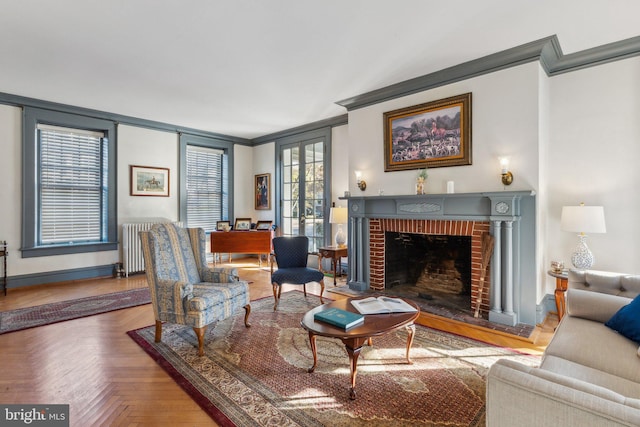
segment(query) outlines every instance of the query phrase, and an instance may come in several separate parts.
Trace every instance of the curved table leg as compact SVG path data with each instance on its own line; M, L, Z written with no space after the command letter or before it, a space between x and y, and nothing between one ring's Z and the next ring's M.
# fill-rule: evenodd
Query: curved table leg
M351 401L356 399L356 393L355 389L357 370L357 361L362 348L362 346L355 348L350 348L348 345L346 348L349 356L350 364L350 378L351 382L350 393L350 397Z
M415 326L416 325L412 324L411 325L407 325L406 327L408 334L406 348L406 357L408 365L413 363L410 359L410 355L409 355L415 333Z
M316 336L311 332L309 332L309 338L313 356L313 366L309 368L308 369L309 374L310 373L314 372L315 369L317 364L317 357Z

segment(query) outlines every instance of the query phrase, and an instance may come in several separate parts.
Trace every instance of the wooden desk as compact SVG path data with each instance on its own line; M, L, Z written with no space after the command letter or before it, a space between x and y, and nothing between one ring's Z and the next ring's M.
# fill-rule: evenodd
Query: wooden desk
M330 258L332 261L334 286L336 286L336 279L338 267L340 263L342 257L347 257L348 253L347 246L342 247L336 246L329 246L325 247L318 248L318 256L319 270L323 272L322 265L322 258Z
M556 289L554 293L558 316L559 322L564 315L566 311L566 305L565 294L567 290L568 284L568 276L567 271L557 272L549 269L548 274L551 276L556 278Z
M261 254L267 254L268 258L272 250L272 246L273 230L259 231L231 231L227 232L221 231L214 231L210 233L211 253L234 253L259 254L259 264L261 267ZM214 255L214 264L216 259ZM231 255L228 260L231 261Z

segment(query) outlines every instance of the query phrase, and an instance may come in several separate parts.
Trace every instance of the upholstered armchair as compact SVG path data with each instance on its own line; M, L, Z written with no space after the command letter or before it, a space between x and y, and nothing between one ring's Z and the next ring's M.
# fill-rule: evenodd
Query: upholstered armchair
M305 236L289 236L287 237L277 237L273 238L273 250L274 254L271 258L271 278L275 302L274 311L276 311L278 306L282 290L282 285L286 283L291 284L302 285L305 297L306 297L306 284L312 282L317 282L321 285L320 298L320 302L323 303L322 294L324 291L324 274L317 269L307 268L308 256L308 238ZM274 259L278 268L274 272Z
M204 336L208 325L230 317L241 308L245 309L244 324L249 328L250 301L247 282L240 281L236 269L216 268L210 269L206 261L204 229L195 228L183 228L168 223L154 225L150 230L139 233L142 245L147 279L150 290L156 323L155 341L160 343L162 334L162 323L166 322L185 325L192 327L198 339L198 352L201 357L204 353Z

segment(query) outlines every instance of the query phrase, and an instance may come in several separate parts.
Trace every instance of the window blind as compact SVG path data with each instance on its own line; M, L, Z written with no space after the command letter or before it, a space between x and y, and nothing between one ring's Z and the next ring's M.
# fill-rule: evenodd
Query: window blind
M186 162L187 166L186 177L187 201L187 223L189 227L199 227L208 232L215 230L217 221L222 220L228 211L228 196L226 172L227 168L227 157L222 150L214 149L192 145L187 145L186 154Z
M106 213L106 196L108 171L106 167L108 151L104 133L78 129L64 128L40 124L36 127L39 146L39 207L40 213L39 236L40 244L67 244L103 241Z

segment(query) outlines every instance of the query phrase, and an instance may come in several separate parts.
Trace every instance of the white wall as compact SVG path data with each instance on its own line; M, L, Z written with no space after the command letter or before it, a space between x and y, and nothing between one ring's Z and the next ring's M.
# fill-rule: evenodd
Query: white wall
M166 218L175 222L179 217L179 136L174 132L166 132L124 125L118 125L118 157L117 161L118 175L118 221L119 225L128 221L141 218ZM169 197L130 196L130 169L132 165L160 168L169 168L170 187Z
M580 204L604 206L607 233L590 235L587 242L595 257L594 269L639 274L640 270L640 248L638 242L640 235L640 224L637 219L640 208L640 199L638 195L640 147L640 58L636 57L553 77L549 80L550 90L549 115L550 119L548 165L549 202L545 266L552 260L564 260L566 266L570 266L570 256L578 240L574 233L560 231L561 206Z
M241 145L234 145L234 218L230 218L232 225L235 218L251 218L255 220L255 206L253 196L254 196L253 151L252 147Z
M472 91L472 165L435 168L430 168L426 188L427 193L446 193L446 181L454 180L456 193L501 190L499 156L509 156L515 179L509 190L528 190L536 188L538 181L537 143L538 137L538 65L533 63L512 68L363 108L349 112L349 171L361 170L368 187L363 193L356 187L355 176L349 176L351 194L376 195L382 189L387 194L414 194L417 170L384 172L383 131L383 113Z
M275 143L271 142L266 144L259 145L252 149L253 161L253 175L270 173L270 209L266 210L255 210L255 199L252 198L252 217L255 221L260 220L267 220L276 221L275 214L275 206L279 201L275 200L275 163ZM252 195L253 198L255 190L255 179L253 176Z

